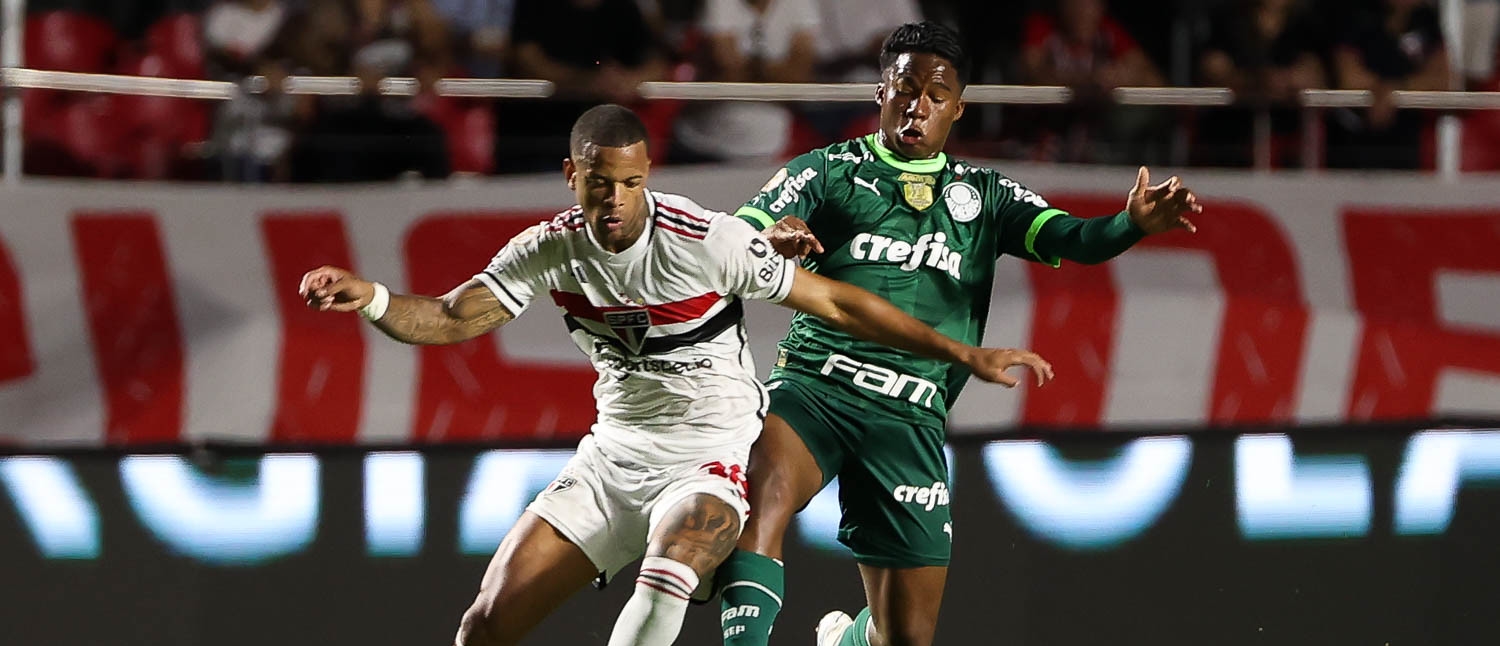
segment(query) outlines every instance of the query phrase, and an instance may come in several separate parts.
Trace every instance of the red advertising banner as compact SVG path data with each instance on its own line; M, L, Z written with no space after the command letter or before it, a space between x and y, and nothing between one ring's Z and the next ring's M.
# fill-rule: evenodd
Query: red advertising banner
M254 443L398 443L577 437L593 420L592 369L568 338L559 316L542 306L493 334L458 346L415 348L394 343L354 317L310 312L294 292L303 271L321 264L343 265L401 291L438 294L471 277L511 235L571 204L560 176L431 187L231 188L34 181L4 192L7 208L0 215L0 442L28 446L107 445L211 441ZM1204 171L1186 177L1206 203L1198 234L1159 235L1106 265L1052 268L1008 258L1000 261L987 344L1034 348L1055 363L1058 380L1043 389L971 385L952 415L957 433L1030 425L1104 428L1319 423L1455 416L1500 416L1500 180L1469 180L1453 185L1408 175L1288 176ZM1003 168L1058 206L1081 215L1116 213L1134 177L1129 171L1023 166ZM713 208L732 210L776 169L767 169L670 170L653 177L653 188L686 194ZM763 373L790 316L774 306L750 306L749 331Z

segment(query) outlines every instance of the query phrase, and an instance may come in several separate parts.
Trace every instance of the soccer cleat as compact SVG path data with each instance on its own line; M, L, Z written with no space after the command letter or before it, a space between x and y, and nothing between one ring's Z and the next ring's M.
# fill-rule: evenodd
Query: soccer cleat
M853 625L854 621L847 613L840 611L832 611L824 616L820 621L816 629L816 646L837 646L846 631Z

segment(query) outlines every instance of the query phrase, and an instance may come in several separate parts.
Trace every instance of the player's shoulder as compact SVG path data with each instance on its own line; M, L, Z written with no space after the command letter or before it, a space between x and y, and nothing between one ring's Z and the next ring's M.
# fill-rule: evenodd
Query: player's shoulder
M687 196L650 190L647 194L654 208L653 227L669 235L666 239L688 244L704 242L715 230L722 227L723 223L738 220L724 213L706 208Z
M575 206L556 214L552 217L533 224L511 238L507 245L529 253L545 253L562 245L569 237L584 234L585 222L581 207Z

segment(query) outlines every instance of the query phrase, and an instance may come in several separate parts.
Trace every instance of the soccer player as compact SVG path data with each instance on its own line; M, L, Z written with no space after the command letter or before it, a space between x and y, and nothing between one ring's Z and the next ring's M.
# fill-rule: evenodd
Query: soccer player
M453 344L487 333L520 315L536 298L547 296L560 307L573 339L596 367L597 422L555 481L536 498L499 546L456 636L458 646L515 644L559 604L602 572L606 577L645 554L633 594L617 620L609 645L666 646L677 637L688 600L700 583L732 550L747 512L744 465L763 422L767 392L756 378L742 322L742 298L764 299L816 316L849 335L968 367L985 379L1014 386L1007 367L1029 366L1040 383L1050 377L1050 366L1029 351L989 350L958 343L866 291L811 274L775 252L768 241L742 220L705 210L687 198L647 190L648 162L644 127L633 113L619 106L600 106L585 113L574 125L564 172L579 205L517 235L472 279L441 298L396 294L341 269L324 267L305 274L300 289L310 305L323 310L358 311L389 337L410 344Z
M954 31L927 21L899 27L885 41L880 58L883 76L875 94L881 110L879 132L797 156L735 214L763 231L786 256L807 256L807 266L821 275L867 288L951 337L973 343L982 338L997 258L1008 255L1056 266L1061 259L1096 264L1122 253L1145 235L1194 227L1185 216L1202 211L1192 193L1175 178L1153 187L1143 167L1121 213L1089 220L1071 217L1019 183L992 170L946 157L942 151L952 125L963 113L968 64ZM816 631L819 646L925 646L932 642L954 537L943 439L947 412L969 375L966 370L856 338L816 318L795 316L768 383L771 400L765 429L752 448L749 474L753 509L736 551L715 574L722 591L724 642L730 646L765 646L781 604L783 536L792 516L837 475L842 515L838 538L852 551L863 578L868 606L854 619L839 611L826 615Z

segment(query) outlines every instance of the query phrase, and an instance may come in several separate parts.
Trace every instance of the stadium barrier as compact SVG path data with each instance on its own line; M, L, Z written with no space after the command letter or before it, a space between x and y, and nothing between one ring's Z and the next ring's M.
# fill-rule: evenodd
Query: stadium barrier
M1214 643L1325 646L1332 644L1484 644L1494 639L1500 570L1500 431L1367 432L1172 435L1134 439L1098 435L986 442L955 440L952 483L911 483L926 488L948 487L952 495L916 499L952 507L955 551L937 643L1036 646L1109 642L1182 646ZM238 454L214 458L104 453L0 457L0 532L0 549L10 585L0 589L0 621L7 644L306 645L337 643L438 643L450 637L474 593L491 551L531 497L550 484L568 451L483 451L431 448L421 451ZM810 643L816 619L829 609L855 610L864 603L857 573L836 535L837 485L821 494L795 521L786 546L787 600L773 643ZM542 625L528 644L603 644L635 576L627 570L601 593L584 590ZM689 611L682 644L718 644L718 603Z
M35 180L0 191L7 205L0 219L0 442L22 447L230 443L260 445L569 441L591 423L593 371L546 302L494 334L454 347L414 348L391 342L355 317L310 312L294 291L303 271L325 263L345 266L404 291L439 294L471 277L512 234L568 206L572 197L555 176L432 186L318 188L128 185ZM1494 200L1500 181L1471 178L1448 186L1403 174L1296 176L1196 171L1184 177L1205 199L1200 233L1154 236L1111 264L1054 268L1011 258L999 262L986 344L1035 349L1056 365L1058 381L1040 390L971 384L952 414L952 432L959 435L1006 429L1212 429L1464 417L1500 419L1500 219ZM1132 172L1005 164L1002 169L1061 207L1086 216L1121 210ZM777 169L668 169L652 176L654 189L684 193L715 209L733 210ZM747 316L754 354L763 374L790 317L780 308L756 304Z

